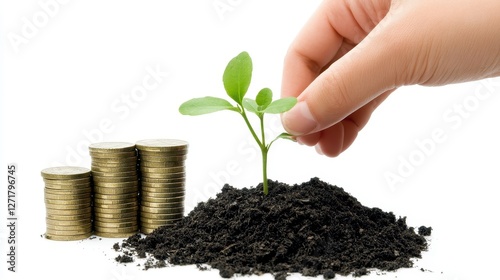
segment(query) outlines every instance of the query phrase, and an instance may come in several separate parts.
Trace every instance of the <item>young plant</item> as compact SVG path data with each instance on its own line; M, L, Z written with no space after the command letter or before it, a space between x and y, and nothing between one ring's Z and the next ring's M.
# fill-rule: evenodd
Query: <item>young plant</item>
M231 60L226 67L223 76L223 82L227 95L237 104L235 105L222 98L208 96L199 98L195 98L185 102L179 107L180 114L193 116L206 114L224 110L232 111L241 115L251 134L255 140L261 151L262 158L263 184L263 191L266 196L268 192L267 165L268 153L271 146L276 140L280 138L293 140L291 135L287 133L282 133L270 142L266 142L264 128L264 118L265 114L279 114L288 111L297 103L297 99L293 97L289 97L278 99L273 101L272 91L268 88L264 88L258 92L255 100L245 97L251 81L252 73L252 62L251 58L247 52L242 52ZM258 117L260 124L260 137L248 119L247 112L253 113Z

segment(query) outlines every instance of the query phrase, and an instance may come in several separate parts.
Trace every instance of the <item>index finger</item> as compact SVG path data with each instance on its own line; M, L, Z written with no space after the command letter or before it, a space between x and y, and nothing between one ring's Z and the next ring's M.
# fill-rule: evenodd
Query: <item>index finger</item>
M282 97L290 97L288 96L298 97L303 90L319 75L322 69L332 61L343 42L343 37L331 26L328 16L328 10L332 7L326 7L327 1L323 1L292 43L285 57L282 84Z

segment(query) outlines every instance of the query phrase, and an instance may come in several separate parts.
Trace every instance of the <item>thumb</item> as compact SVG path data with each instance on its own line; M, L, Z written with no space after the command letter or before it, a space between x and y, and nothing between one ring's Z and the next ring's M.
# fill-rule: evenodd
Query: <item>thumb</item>
M285 129L290 133L297 136L305 135L325 129L339 122L378 96L387 91L396 88L398 78L396 66L404 64L402 56L398 55L398 45L393 38L388 38L381 30L382 21L369 35L350 51L333 63L314 80L298 97L297 105L282 115L282 122Z

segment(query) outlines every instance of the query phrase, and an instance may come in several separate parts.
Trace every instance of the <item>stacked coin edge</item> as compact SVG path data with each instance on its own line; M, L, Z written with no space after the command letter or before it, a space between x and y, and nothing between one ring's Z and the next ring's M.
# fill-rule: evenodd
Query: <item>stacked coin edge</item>
M72 166L60 166L43 169L41 175L45 184L44 191L44 200L46 208L46 231L45 235L47 239L59 241L67 241L80 240L92 236L92 187L91 172L88 168Z

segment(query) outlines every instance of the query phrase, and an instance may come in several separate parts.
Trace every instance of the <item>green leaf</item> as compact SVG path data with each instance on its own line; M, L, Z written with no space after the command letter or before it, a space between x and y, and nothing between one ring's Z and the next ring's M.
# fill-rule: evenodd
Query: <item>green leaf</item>
M289 110L297 103L297 99L294 97L288 97L280 99L274 101L263 111L264 113L275 114L279 114L285 112Z
M297 141L295 137L295 136L292 135L288 133L284 132L282 133L276 137L275 138L275 139L270 142L267 147L269 149L274 142L279 139L284 139L289 140L295 142Z
M273 96L271 89L267 88L262 88L264 89L260 90L256 97L256 103L260 108L258 109L263 110L268 107L269 103L270 105L272 101L272 94Z
M259 113L258 106L255 100L250 99L248 98L244 98L243 101L243 107L247 110L254 113Z
M227 65L223 75L223 79L224 87L229 97L230 97L239 104L242 105L243 98L248 90L251 81L252 71L252 60L247 52L242 52L237 56L232 59Z
M290 140L296 142L295 136L292 135L288 133L284 132L282 133L275 138L278 139L278 138Z
M226 100L220 98L207 96L208 97L195 98L187 101L182 104L179 108L179 112L184 115L189 115L194 116L206 114L215 112L223 110L230 110L239 112L238 108L234 106Z

